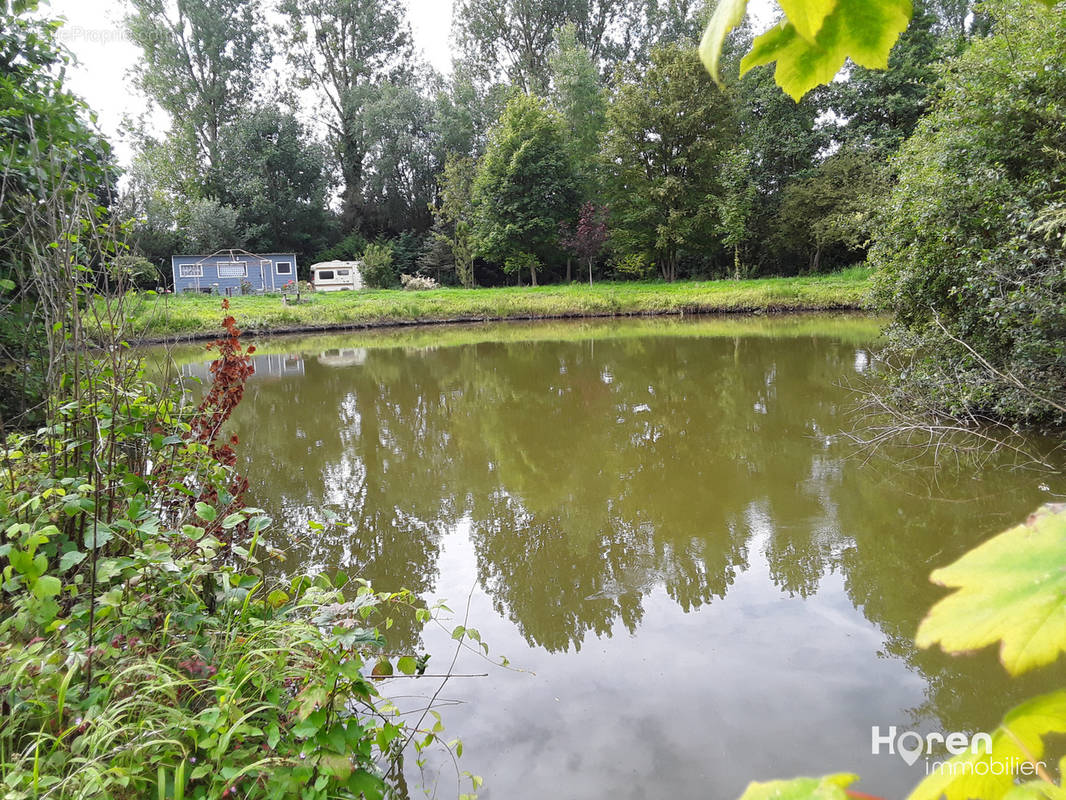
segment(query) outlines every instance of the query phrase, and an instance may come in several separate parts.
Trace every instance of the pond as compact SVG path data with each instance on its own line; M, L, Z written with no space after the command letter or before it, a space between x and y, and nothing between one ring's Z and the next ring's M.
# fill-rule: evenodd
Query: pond
M905 463L858 453L842 433L853 426L851 385L868 373L880 320L847 315L745 319L647 320L453 327L261 340L255 375L233 422L252 499L275 518L272 544L287 551L279 571L338 570L371 579L378 589L409 588L431 602L442 599L490 645L490 661L463 650L453 671L488 676L453 678L440 693L449 734L464 739L461 768L485 777L482 798L682 798L735 798L750 780L851 770L864 776L857 789L886 797L902 797L925 773L927 764L872 750L872 731L990 731L1013 701L1062 683L1064 671L1054 668L1010 682L990 651L958 659L914 648L911 639L927 607L943 593L926 576L1063 491L1061 481L997 464L934 470L926 457ZM447 629L430 626L421 637L400 631L403 646L431 653L429 673L445 672L456 649ZM393 682L390 691L415 708L439 685L425 678ZM440 781L441 797L454 793L454 767L432 760L424 777L409 763L409 781ZM175 353L186 374L207 375L201 348Z

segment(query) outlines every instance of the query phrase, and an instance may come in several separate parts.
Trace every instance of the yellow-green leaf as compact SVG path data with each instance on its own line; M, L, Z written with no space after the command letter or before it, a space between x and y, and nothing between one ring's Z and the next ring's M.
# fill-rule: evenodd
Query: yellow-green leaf
M912 11L911 0L886 0L874 3L863 0L837 0L833 10L826 16L813 41L805 40L791 21L784 21L754 40L751 50L741 62L741 74L755 67L776 62L775 81L797 101L808 91L818 85L830 82L849 57L858 65L870 68L886 68L892 47L909 22Z
M790 22L794 25L800 36L809 41L813 42L825 19L832 11L836 5L836 0L779 0L779 4Z
M957 590L936 604L920 625L916 638L917 645L926 648L938 642L946 652L958 652L978 649L999 641L1001 662L1014 675L1053 662L1066 646L1066 505L1048 505L1037 511L1024 523L996 536L964 555L954 563L931 574L932 581Z
M858 780L858 775L841 773L817 778L804 777L788 780L779 780L764 782L751 782L739 800L847 800L846 788L852 783Z
M700 58L716 83L721 84L719 69L721 51L727 34L742 21L746 10L747 0L720 0L717 5L700 42L699 51Z
M1002 800L1063 800L1066 796L1066 792L1060 787L1042 780L1035 780L1012 787Z
M1015 777L1035 779L1038 775L1037 764L1043 769L1044 735L1066 732L1066 690L1030 699L1008 713L1001 724L991 735L991 748L980 745L937 766L913 791L907 800L969 800L974 797L983 800L1002 800L1015 791ZM1058 800L1063 796L1059 790L1051 796ZM1043 795L1023 794L1019 797L1038 797Z
M33 583L32 592L38 598L44 599L58 595L62 589L62 585L59 578L52 576L44 575L39 578Z

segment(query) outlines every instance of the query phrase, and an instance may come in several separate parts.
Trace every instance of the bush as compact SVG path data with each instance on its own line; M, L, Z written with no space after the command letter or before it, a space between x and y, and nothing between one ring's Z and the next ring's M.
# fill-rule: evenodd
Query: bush
M116 405L113 384L90 377L80 383L80 401L55 405L56 415L40 433L10 436L0 451L0 506L2 586L0 597L0 794L6 797L133 798L382 798L386 777L409 740L421 751L437 734L418 733L382 704L374 675L415 674L422 662L412 653L389 654L375 625L389 626L384 611L412 609L408 593L375 594L364 581L310 576L272 582L259 564L260 536L271 520L243 501L247 483L235 470L234 442L217 434L240 399L251 365L229 317L207 398L191 416L148 383L124 381ZM432 618L430 609L412 608L420 623ZM50 457L62 442L67 459ZM96 452L115 453L112 461L95 459Z
M428 290L440 288L438 283L434 278L418 275L413 276L406 274L402 274L400 279L402 287L406 290Z
M391 288L397 284L397 272L393 262L393 250L388 244L374 243L366 246L362 256L361 274L365 285L369 288Z
M626 279L643 278L649 277L652 273L653 268L642 254L630 253L615 259L612 263L612 270L618 276Z
M146 289L153 289L161 284L161 275L155 264L143 257L127 253L115 257L108 265L108 277L114 288L121 290L132 287Z
M870 256L877 268L876 291L880 304L897 315L887 355L900 365L896 386L903 394L932 400L940 409L957 416L983 415L1011 422L1066 422L1061 399L1066 391L1066 250L1040 226L1061 199L1066 176L1066 71L1052 67L1066 50L1066 14L1043 12L1037 5L996 0L986 5L999 35L978 39L946 71L944 93L896 159L900 179L889 200L885 222Z

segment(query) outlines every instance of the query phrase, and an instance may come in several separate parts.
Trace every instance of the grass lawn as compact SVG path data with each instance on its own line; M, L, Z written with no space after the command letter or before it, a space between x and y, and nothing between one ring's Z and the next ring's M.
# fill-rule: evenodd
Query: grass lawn
M449 288L427 291L383 290L348 291L305 295L299 304L284 304L278 295L231 297L231 312L242 329L255 332L292 332L439 322L641 315L859 309L865 307L870 273L866 268L853 268L842 272L823 276L760 279L741 281L708 281L619 283L603 282L590 287L584 284L467 289ZM151 341L212 336L220 331L220 300L218 296L190 295L139 295L131 305L132 338Z

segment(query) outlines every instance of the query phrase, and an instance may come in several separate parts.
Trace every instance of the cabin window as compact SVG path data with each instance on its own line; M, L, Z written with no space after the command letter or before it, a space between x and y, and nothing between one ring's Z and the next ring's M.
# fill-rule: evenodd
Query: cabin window
M292 266L291 262L283 261L285 262L277 262L276 267L277 274L282 275L290 275L292 272Z
M343 277L347 278L350 274L350 270L338 270L337 273L338 277Z
M219 278L247 277L247 266L246 262L223 262L219 261L217 265L218 273Z
M179 277L184 278L198 278L203 277L203 272L202 265L198 264L184 264L179 266Z
M317 273L318 277L316 278L319 280L333 280L335 276L334 271L330 270L322 270Z

